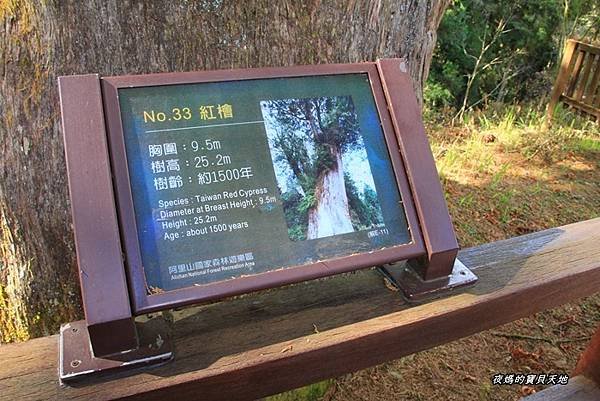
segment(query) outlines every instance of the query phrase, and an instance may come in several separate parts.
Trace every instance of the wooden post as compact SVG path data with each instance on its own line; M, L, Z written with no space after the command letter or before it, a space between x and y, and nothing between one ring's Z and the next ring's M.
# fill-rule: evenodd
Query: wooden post
M573 66L572 64L575 60L574 56L577 45L577 40L569 39L566 44L558 75L554 84L553 89L547 111L547 123L549 123L553 116L555 108L559 101L563 92L567 85L569 80L569 73Z

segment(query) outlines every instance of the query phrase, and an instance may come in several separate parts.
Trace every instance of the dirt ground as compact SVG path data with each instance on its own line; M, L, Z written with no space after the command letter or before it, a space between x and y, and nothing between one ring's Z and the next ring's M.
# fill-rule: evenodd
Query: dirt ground
M600 131L597 126L585 125L581 128L543 134L534 132L535 127L506 128L499 125L475 130L434 130L431 141L446 193L449 207L461 246L466 247L600 216ZM542 386L492 386L492 376L497 373L571 373L590 336L600 324L600 292L593 296L432 349L333 380L321 398L328 401L370 400L517 400L524 395L540 390Z
M492 386L491 378L496 373L556 373L571 372L577 361L578 356L585 347L586 342L600 323L600 296L596 295L555 309L539 313L533 316L432 349L334 380L322 399L339 401L356 400L450 400L454 401L481 400L517 400L523 396L539 390L543 386Z

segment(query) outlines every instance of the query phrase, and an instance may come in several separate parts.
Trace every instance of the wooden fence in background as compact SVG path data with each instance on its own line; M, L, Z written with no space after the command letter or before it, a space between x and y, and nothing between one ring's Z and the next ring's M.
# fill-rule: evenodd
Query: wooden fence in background
M566 44L559 72L554 85L547 113L549 122L552 118L556 107L560 101L572 107L593 117L600 124L600 48L573 39L569 39Z

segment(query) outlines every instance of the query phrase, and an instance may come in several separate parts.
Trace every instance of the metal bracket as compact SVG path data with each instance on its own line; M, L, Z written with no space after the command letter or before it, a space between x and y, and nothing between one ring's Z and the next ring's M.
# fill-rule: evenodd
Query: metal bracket
M418 303L442 296L456 288L474 284L479 278L459 260L455 259L452 273L448 276L433 280L424 280L406 261L376 267L392 285L400 290L408 302L414 303Z
M91 347L86 321L84 320L63 324L60 329L59 346L59 377L61 384L75 382L84 378L95 377L105 373L121 371L165 363L173 358L172 346L167 324L164 320L157 318L144 323L136 323L139 339L139 348L103 357L94 356Z

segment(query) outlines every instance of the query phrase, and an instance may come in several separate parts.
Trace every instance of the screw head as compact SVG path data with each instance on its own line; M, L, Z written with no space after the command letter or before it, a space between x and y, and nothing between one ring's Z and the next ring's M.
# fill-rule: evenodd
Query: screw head
M407 64L405 60L401 60L399 66L400 71L404 73L406 73L408 72L408 68Z

